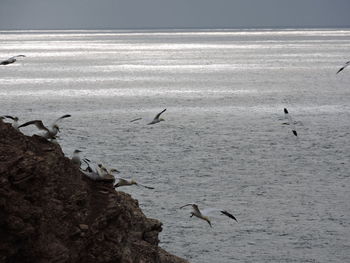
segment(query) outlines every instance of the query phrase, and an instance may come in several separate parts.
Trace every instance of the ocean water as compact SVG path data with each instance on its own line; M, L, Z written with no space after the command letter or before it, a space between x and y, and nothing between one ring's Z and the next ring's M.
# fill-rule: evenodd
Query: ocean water
M120 188L138 200L145 214L163 221L163 231L160 236L161 247L194 263L231 262L350 262L350 67L336 75L336 71L350 58L350 29L299 29L295 30L219 30L175 31L0 31L0 58L4 59L21 53L27 56L8 66L0 66L0 115L17 115L22 122L40 118L48 124L63 114L73 115L60 123L61 131L59 141L65 154L70 157L75 148L83 151L83 156L120 170L123 177L131 178L156 189L152 190L135 187ZM237 217L238 223L225 216L212 217L212 228L204 221L190 217L190 208L179 209L181 205L196 202L200 208L217 207L225 209ZM295 122L298 138L293 135L289 126L283 125L285 106ZM165 108L164 121L155 125L146 125L159 112ZM34 127L26 127L22 131L29 136L37 131ZM130 123L130 120L141 117L140 121Z

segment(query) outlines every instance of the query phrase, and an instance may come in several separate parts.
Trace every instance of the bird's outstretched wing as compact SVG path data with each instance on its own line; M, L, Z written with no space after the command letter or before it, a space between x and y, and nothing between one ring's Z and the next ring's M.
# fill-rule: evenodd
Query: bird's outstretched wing
M27 57L24 55L17 55L12 57L11 57L7 60L11 60L19 57Z
M19 118L15 117L9 115L4 115L3 117L12 119L13 120L17 120L15 119L19 120L17 119Z
M233 219L237 222L238 222L236 218L231 214L228 212L224 210L222 211L221 212L221 213L227 216L232 219Z
M223 214L223 215L227 216L232 219L233 219L238 222L236 218L230 213L223 209L217 208L206 208L201 211L202 214L206 216L212 215L214 213L217 215Z
M164 110L157 114L154 119L158 119L162 113L163 113L167 110L165 108Z
M137 183L136 185L139 186L149 189L154 189L154 187L145 186L145 185Z
M185 205L180 207L180 209L181 209L188 206L192 206L193 212L194 210L197 214L201 214L201 210L200 212L199 208L197 204L193 204L189 203L191 204L187 204Z
M347 61L344 65L344 66L339 69L336 74L337 74L343 70L348 66L350 65L350 61Z
M17 127L19 128L31 125L35 125L38 129L47 131L48 132L49 132L48 128L44 126L41 120L32 120L34 121L30 121L23 124Z
M53 125L54 125L59 121L65 118L71 117L71 115L69 114L65 114L67 115L64 115L56 119L52 124Z
M142 119L143 118L137 118L132 120L129 122L134 122Z
M185 205L184 205L179 208L180 209L181 209L188 206L193 206L195 204L190 203Z

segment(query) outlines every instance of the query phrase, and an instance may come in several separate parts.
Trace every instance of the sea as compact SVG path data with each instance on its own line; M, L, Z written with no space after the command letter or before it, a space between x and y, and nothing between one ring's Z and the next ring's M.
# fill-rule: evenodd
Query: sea
M350 29L306 29L176 30L112 30L0 31L0 61L21 54L25 55L12 64L0 67L0 115L18 116L21 123L38 119L47 125L64 114L73 115L59 122L60 132L58 142L69 159L75 149L82 150L81 157L121 170L120 177L132 179L155 190L132 186L118 188L136 198L146 216L158 219L164 224L160 237L160 247L193 263L266 262L350 262L350 67L336 73L350 58ZM207 222L191 216L191 207L179 208L194 203L201 209L210 207L226 210L237 218L237 222L219 212L211 216L212 228ZM165 121L152 125L147 125L162 109ZM293 125L286 125L284 107L288 110L298 136L292 133ZM32 135L38 131L33 125L22 129L23 134Z

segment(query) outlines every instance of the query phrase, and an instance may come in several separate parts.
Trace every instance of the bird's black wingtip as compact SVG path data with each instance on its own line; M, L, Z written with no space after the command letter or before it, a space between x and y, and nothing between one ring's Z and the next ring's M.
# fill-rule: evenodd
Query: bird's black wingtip
M297 131L294 130L292 131L295 136L299 136L297 135Z
M234 219L238 224L238 220L231 214L226 211L221 211L221 213L227 216L232 219Z
M288 114L288 112L287 108L284 108L284 113L287 114Z

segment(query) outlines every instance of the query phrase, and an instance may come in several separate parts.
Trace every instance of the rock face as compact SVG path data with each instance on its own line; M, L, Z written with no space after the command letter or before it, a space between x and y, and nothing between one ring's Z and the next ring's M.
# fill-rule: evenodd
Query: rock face
M0 120L0 262L56 262L137 262L182 263L187 261L169 254L158 246L158 235L161 230L161 222L155 219L146 218L138 206L138 202L125 193L115 191L111 183L92 181L84 176L64 155L60 147L38 136L27 137L15 130L10 124L5 123Z

